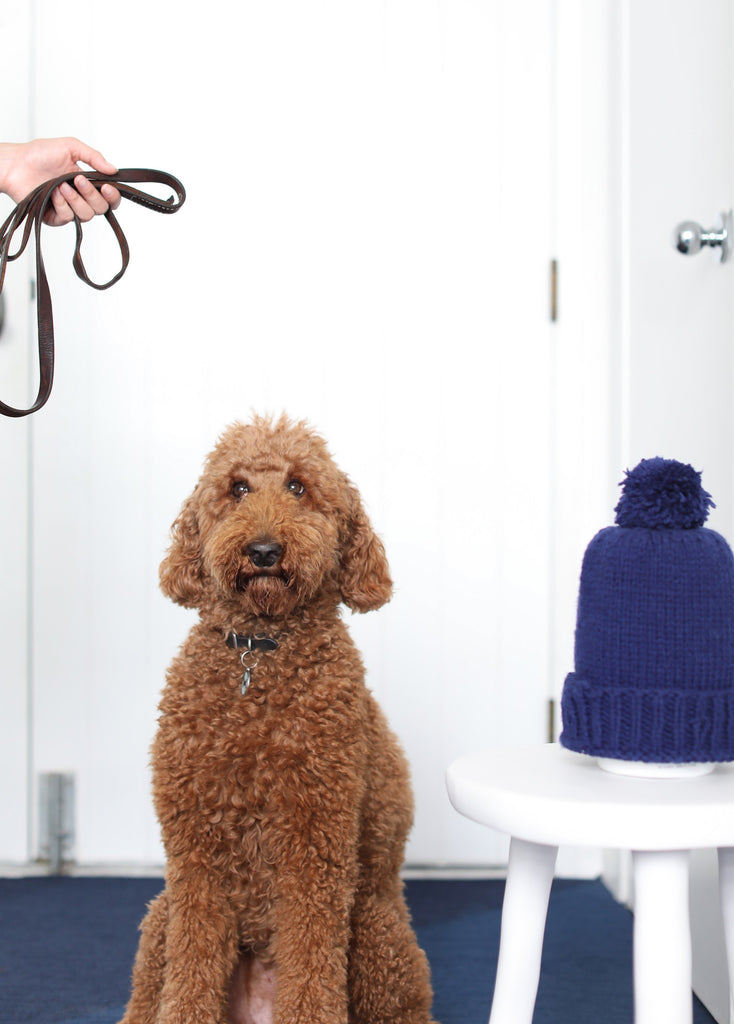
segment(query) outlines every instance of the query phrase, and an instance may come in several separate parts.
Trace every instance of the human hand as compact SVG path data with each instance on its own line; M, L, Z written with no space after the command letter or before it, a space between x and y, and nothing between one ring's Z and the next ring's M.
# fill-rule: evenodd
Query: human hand
M73 137L51 139L39 139L20 144L0 143L0 191L5 192L17 203L39 185L48 180L80 169L77 161L82 161L101 173L113 174L117 169L97 151ZM99 190L80 172L73 180L73 185L65 181L53 192L43 220L51 226L58 226L69 222L76 216L84 222L119 206L121 199L119 191L112 184L104 183Z

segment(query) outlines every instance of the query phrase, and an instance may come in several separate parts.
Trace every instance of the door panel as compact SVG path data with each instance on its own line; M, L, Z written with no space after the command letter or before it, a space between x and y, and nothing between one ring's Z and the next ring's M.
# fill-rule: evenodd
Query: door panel
M456 755L481 745L545 739L548 680L550 365L547 307L550 207L550 0L526 3L282 3L214 6L209 20L182 18L179 6L134 2L124 20L97 4L82 3L72 25L56 3L38 0L34 122L40 135L75 132L124 165L156 165L179 175L189 191L186 207L170 220L128 205L119 213L133 252L128 276L108 293L92 293L72 278L67 231L47 239L48 267L54 296L59 357L55 395L33 427L33 771L74 771L78 781L77 857L84 862L154 861L161 856L149 795L147 756L164 671L192 617L158 595L155 576L171 520L195 481L204 455L226 423L255 409L306 417L326 435L338 460L359 485L391 559L397 594L387 609L349 622L365 655L369 681L405 745L413 770L418 810L408 858L413 864L498 863L505 857L505 841L457 817L445 796L444 768ZM110 261L99 224L89 229L89 267ZM67 59L79 23L89 34L73 69ZM531 204L534 212L533 245L516 230Z
M628 5L629 104L626 111L628 156L623 218L626 233L624 279L627 318L623 349L627 415L623 444L630 463L658 454L691 462L704 473L704 482L718 503L709 523L730 536L734 517L731 450L732 426L732 315L734 299L734 266L717 264L710 250L686 258L673 249L671 241L675 225L690 218L710 227L734 203L732 145L731 3L721 0L692 7L682 1L669 6L650 1ZM705 53L706 73L687 75L671 54Z

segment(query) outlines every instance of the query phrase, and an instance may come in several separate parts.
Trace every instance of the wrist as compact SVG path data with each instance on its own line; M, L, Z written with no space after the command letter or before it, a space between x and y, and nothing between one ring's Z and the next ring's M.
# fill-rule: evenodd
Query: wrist
M23 164L22 154L23 144L9 143L0 143L0 192L7 194L17 203L24 197L19 192L22 188L18 179L18 173Z

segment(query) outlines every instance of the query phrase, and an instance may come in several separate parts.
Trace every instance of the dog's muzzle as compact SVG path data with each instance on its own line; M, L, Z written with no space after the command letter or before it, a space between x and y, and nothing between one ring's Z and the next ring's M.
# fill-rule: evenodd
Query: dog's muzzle
M245 560L237 575L236 582L237 589L241 591L246 589L252 584L260 580L264 586L269 581L277 581L285 586L289 586L291 582L291 577L283 568L281 561L283 546L277 541L268 537L249 542L244 549Z

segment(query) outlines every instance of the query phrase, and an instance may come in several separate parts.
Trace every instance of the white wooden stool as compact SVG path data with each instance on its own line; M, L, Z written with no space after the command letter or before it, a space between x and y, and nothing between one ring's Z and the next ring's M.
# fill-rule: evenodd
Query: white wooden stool
M734 975L734 766L718 765L712 773L694 778L641 779L602 771L594 759L567 751L556 743L537 746L498 748L461 757L448 768L447 785L451 802L462 815L512 836L502 916L499 957L490 1024L531 1024L537 992L547 909L558 847L565 844L632 850L635 894L633 971L635 1024L692 1024L691 947L688 900L688 851L710 847L718 850L720 895L724 918L730 982Z

